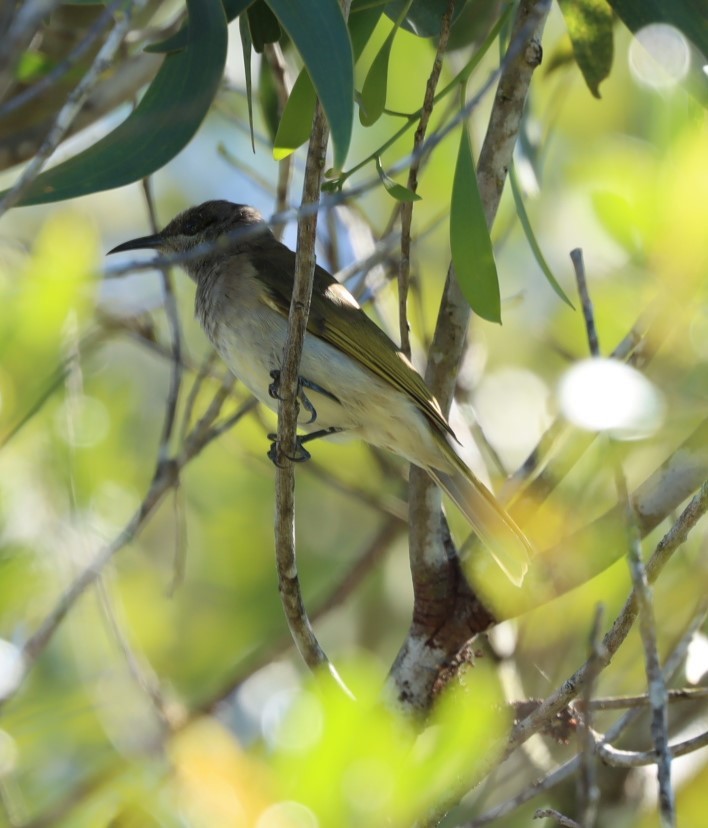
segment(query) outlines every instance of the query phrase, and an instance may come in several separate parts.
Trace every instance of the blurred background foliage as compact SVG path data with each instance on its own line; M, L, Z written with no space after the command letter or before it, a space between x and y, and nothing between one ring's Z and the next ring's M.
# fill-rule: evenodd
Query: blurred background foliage
M417 738L380 705L379 692L410 622L411 592L404 527L405 468L357 443L319 444L297 476L297 535L300 572L307 606L315 611L343 584L345 593L315 623L323 644L360 700L356 706L306 671L289 646L273 566L273 469L265 454L275 417L256 409L186 464L178 485L70 612L0 720L0 825L133 826L304 826L410 824L444 801L456 802L476 778L508 723L502 701L546 696L585 659L594 608L601 600L609 620L621 609L631 586L624 560L588 583L502 626L436 708L432 724ZM139 184L58 203L11 210L0 225L0 649L0 684L12 686L17 651L80 572L120 532L140 504L154 474L169 384L169 334L158 275L144 271L121 279L102 279L103 253L117 243L149 232L148 213ZM631 490L654 471L706 416L708 397L708 247L705 234L708 175L705 112L683 85L646 74L629 31L615 24L613 69L594 98L574 61L562 13L554 7L544 35L544 63L534 80L515 166L530 225L553 275L577 307L569 250L583 248L603 354L608 354L647 308L655 308L655 354L643 370L659 393L666 411L660 429L621 448ZM570 365L588 355L583 319L553 293L531 251L508 186L492 234L501 288L503 326L474 319L452 424L463 437L485 435L477 463L495 483L522 463L558 412L557 383ZM243 57L233 22L225 78L193 142L151 178L160 224L190 205L213 197L252 203L269 216L275 208L272 111L262 109L272 68L263 57L253 57L255 154L251 151ZM413 221L414 258L410 313L415 362L422 365L449 260L448 212L460 129L442 140L421 170ZM436 44L401 28L391 42L385 113L368 129L355 120L345 170L373 156L343 187L376 178L375 155L386 169L411 151L411 131L381 150L406 113L420 108ZM595 518L616 501L607 445L598 439L538 512L538 536L556 537ZM368 253L398 205L379 183L349 204L322 216L319 261L334 272ZM662 657L675 645L707 591L706 526L692 535L655 586ZM575 746L535 738L449 814L445 825L464 824L574 754ZM601 825L657 825L652 769L602 769ZM194 286L178 273L174 281L184 342L185 369L172 448L179 450L190 391L209 348L192 315ZM441 87L465 65L505 4L467 4L443 63ZM708 769L704 751L674 763L680 825L702 824ZM599 681L598 696L644 691L642 648L634 632ZM396 338L395 248L363 290L372 314ZM493 823L525 826L540 803L573 812L574 784L567 784ZM359 90L395 23L381 16L355 66L354 86ZM215 361L193 400L191 424L204 414L226 373ZM705 682L707 639L698 637L676 685ZM684 737L707 719L689 704L672 710L671 735ZM492 104L488 94L467 122L476 155ZM165 23L180 4L150 4L135 27ZM441 127L460 105L453 93L432 112L431 131ZM495 44L472 75L473 93L499 62ZM101 121L75 138L69 152L92 145L107 127ZM296 152L288 204L297 204L305 155ZM650 747L645 715L627 739L632 750ZM365 553L371 561L355 589L347 589L354 567ZM237 384L224 407L229 415L248 399ZM287 44L285 54L291 83L302 64ZM646 544L651 550L668 526L662 523ZM0 182L10 188L18 174L11 169ZM294 245L292 223L284 239Z

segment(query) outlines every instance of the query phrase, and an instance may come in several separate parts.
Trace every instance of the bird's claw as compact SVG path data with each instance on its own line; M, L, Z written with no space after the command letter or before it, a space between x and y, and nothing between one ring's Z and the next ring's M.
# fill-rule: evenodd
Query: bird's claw
M303 445L303 437L296 436L296 450L294 455L287 454L278 448L277 434L272 433L267 435L271 443L267 456L274 464L277 468L283 468L284 466L280 459L284 458L294 463L301 463L311 459L311 455Z
M305 425L310 425L316 421L317 417L317 412L314 406L304 392L303 388L306 387L320 391L319 387L301 377L298 377L297 398L304 408L310 415L310 419L306 421ZM270 370L270 377L274 380L268 387L269 396L274 399L283 400L279 393L279 386L281 373L279 369Z

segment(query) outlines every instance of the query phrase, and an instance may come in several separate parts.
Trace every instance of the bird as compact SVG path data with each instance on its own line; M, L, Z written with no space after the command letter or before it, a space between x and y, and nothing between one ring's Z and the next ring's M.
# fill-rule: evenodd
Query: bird
M520 587L534 550L526 536L485 485L472 472L454 449L459 442L432 392L401 349L370 319L350 292L320 265L315 266L311 304L300 367L298 423L307 433L299 438L299 459L310 457L303 444L313 438L346 434L392 452L424 470L454 502L511 582ZM214 199L188 209L173 218L160 232L118 244L108 254L145 249L184 256L180 264L196 284L195 313L206 335L233 374L266 406L277 411L277 383L283 359L295 270L295 252L276 239L261 213L251 206Z

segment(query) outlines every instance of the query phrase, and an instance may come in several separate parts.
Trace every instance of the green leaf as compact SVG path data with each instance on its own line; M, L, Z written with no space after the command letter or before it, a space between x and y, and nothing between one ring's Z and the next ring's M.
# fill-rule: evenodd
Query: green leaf
M402 202L411 202L421 200L421 196L410 189L396 182L385 173L381 164L379 156L376 156L376 169L385 189L395 199Z
M398 27L394 27L386 39L373 61L365 79L361 92L359 111L359 120L363 126L368 127L375 123L381 116L385 107L387 91L388 68L391 50Z
M361 55L373 32L383 12L383 7L380 5L370 6L370 0L362 0L358 3L353 1L351 8L348 23L353 54L355 63Z
M111 133L83 152L40 175L19 203L29 205L58 201L118 187L137 181L161 168L188 144L206 115L221 80L226 57L227 37L226 21L220 0L186 0L191 23L188 46L182 51L167 55L153 81L133 113Z
M297 48L306 66L327 117L334 147L334 160L337 167L343 167L350 144L353 125L354 74L352 49L348 31L339 4L336 0L320 0L316 3L303 3L296 0L266 0L269 6Z
M297 78L286 103L274 141L273 155L276 160L280 160L288 156L308 139L311 133L316 100L316 93L306 68L303 68Z
M528 243L537 262L549 283L558 296L574 310L573 304L558 282L546 261L529 220L523 200L516 173L515 167L512 165L509 171L510 182L517 214Z
M188 25L186 25L174 35L162 41L150 45L145 48L145 52L156 53L168 53L184 49L187 45L189 37L189 32ZM230 22L234 20L254 2L254 0L222 0L227 22Z
M269 43L277 42L280 38L282 33L277 19L263 0L257 0L247 9L247 16L253 47L257 53L262 53L265 45Z
M450 238L452 258L457 280L474 313L492 322L501 322L501 308L499 284L492 246L478 185L469 137L465 126L463 125L459 151L454 175L450 216Z
M245 16L239 17L239 29L242 46L245 79L246 83L247 103L252 150L255 154L255 143L253 117L252 94L252 77L251 66L252 40L249 19Z
M401 27L419 37L426 38L439 36L441 28L441 22L449 4L449 0L414 0L401 23ZM385 7L385 14L394 21L398 20L401 14L405 9L408 0L392 0ZM457 0L453 13L452 24L457 20L466 5L467 0Z
M610 73L613 57L613 13L606 0L558 0L573 47L575 58L590 91L595 97L600 98L599 85Z

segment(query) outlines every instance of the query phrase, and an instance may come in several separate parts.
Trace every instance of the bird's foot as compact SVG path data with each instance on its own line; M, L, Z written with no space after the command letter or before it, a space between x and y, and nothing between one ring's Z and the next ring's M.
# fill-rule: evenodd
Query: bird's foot
M322 429L303 436L296 436L296 447L294 456L283 452L278 448L277 434L271 433L267 435L271 443L270 447L267 453L268 458L278 467L283 468L282 457L294 463L301 463L311 459L311 453L305 448L303 444L312 440L332 435L344 431L344 429L337 427L329 427L331 428Z
M310 425L316 421L317 417L317 411L303 390L306 388L338 402L337 397L315 383L303 377L298 377L297 398L305 410L310 414L310 418L304 425ZM269 373L273 381L268 387L268 392L271 398L281 400L279 389L280 377L281 373L279 369L274 369Z

